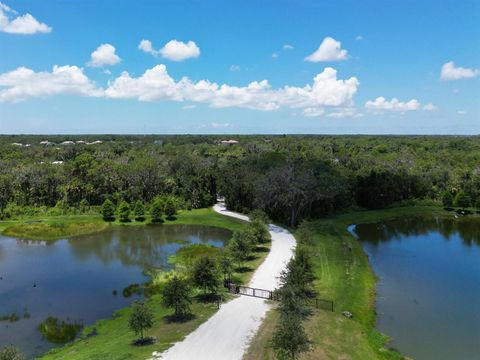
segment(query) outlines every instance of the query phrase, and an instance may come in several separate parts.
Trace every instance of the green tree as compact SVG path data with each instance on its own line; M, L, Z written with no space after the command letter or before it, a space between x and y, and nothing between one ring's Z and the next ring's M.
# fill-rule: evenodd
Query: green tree
M463 208L467 208L468 207L471 205L471 199L469 195L465 192L463 191L459 191L455 197L454 202L455 206Z
M238 267L241 267L244 261L246 261L250 256L253 248L252 239L248 232L245 231L241 232L235 232L227 246L227 250L232 258L236 260Z
M130 214L130 206L128 202L124 200L124 201L121 202L118 208L119 215L122 222L127 222L131 219L129 218Z
M163 210L164 209L163 202L161 199L162 198L156 198L153 203L150 210L150 214L152 218L152 222L159 222L162 220Z
M191 290L187 280L179 278L178 276L175 276L169 280L161 291L162 298L162 302L165 307L172 308L174 309L174 316L177 318L181 318L191 313L190 306L192 302L191 297Z
M177 212L177 207L175 199L171 197L167 197L164 202L164 211L167 218L172 218Z
M134 211L135 219L138 221L143 221L145 218L145 207L142 201L138 200L137 200L134 206Z
M233 263L232 259L228 251L223 250L222 255L221 254L219 261L219 267L223 275L224 281L230 281L232 277L233 271Z
M107 199L108 200L105 200L102 206L102 215L105 220L110 220L114 219L115 207L115 206L111 200Z
M150 308L143 302L137 302L132 306L132 311L130 317L128 321L128 326L130 330L134 331L136 335L140 334L140 341L144 341L144 332L153 326L153 314Z
M25 360L26 358L18 349L12 346L6 346L1 350L0 351L0 360Z
M253 238L253 243L256 244L261 244L266 242L270 239L270 235L267 227L264 222L257 218L253 218L250 222L248 226L248 230Z
M442 203L444 207L452 207L453 205L453 197L450 191L445 191L442 196Z
M217 264L211 256L202 256L194 263L192 271L192 281L194 285L204 290L204 294L208 293L216 294L219 286L219 275L218 268Z
M475 204L476 209L479 210L480 210L480 196L478 197L477 198Z
M273 335L271 343L277 357L281 360L293 360L298 359L301 353L306 352L310 350L310 342L302 324L302 318L294 314L281 314L279 322Z

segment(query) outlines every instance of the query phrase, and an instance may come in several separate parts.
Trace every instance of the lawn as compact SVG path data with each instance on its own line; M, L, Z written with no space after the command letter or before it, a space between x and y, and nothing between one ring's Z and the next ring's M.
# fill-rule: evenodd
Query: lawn
M316 275L315 288L319 298L334 300L334 312L315 309L304 325L312 344L312 349L309 353L301 355L301 359L402 359L401 355L394 350L384 348L388 338L375 330L375 287L376 279L360 244L347 230L348 225L373 222L404 216L420 215L453 216L453 214L436 207L408 207L383 210L350 213L331 218L307 223L296 232L297 239L308 238ZM269 345L269 341L275 328L278 315L275 309L269 312L257 335L252 341L245 359L274 359L273 352ZM346 309L354 314L353 319L347 319L340 313Z

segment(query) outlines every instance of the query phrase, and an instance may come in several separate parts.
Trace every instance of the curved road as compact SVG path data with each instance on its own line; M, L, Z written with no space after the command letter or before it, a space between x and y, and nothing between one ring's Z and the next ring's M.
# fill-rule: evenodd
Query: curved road
M175 344L164 353L153 352L151 360L241 360L250 340L254 336L271 305L262 299L245 296L240 296L220 306L220 310L208 320L191 333L182 341ZM272 238L271 250L264 261L255 272L248 286L272 290L278 287L280 274L293 255L296 241L292 234L280 227L270 224L269 231ZM214 206L214 210L223 215L249 221L248 216L243 215L226 210L224 204L220 203Z

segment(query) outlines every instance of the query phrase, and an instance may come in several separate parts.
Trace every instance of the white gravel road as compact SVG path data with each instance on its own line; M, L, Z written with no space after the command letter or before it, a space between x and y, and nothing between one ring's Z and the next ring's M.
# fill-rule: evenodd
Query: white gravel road
M262 299L245 296L240 296L222 305L217 313L191 333L182 341L175 344L164 353L154 352L149 360L241 360L250 340L254 336L271 305ZM280 227L270 224L269 229L272 239L271 249L265 260L255 272L249 285L251 287L273 290L279 286L279 275L293 255L296 241L292 234ZM247 221L249 217L226 210L224 205L220 203L214 206L214 210L221 214Z

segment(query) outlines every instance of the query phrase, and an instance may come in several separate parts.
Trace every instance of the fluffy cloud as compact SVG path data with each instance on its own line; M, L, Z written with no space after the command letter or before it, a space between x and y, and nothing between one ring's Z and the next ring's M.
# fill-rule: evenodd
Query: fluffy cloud
M197 58L200 54L200 50L198 46L193 41L189 41L186 43L180 41L174 40L170 40L161 50L160 48L160 53L163 57L173 61L182 61L189 58Z
M0 102L18 102L31 97L45 97L60 94L70 94L88 96L99 96L103 93L94 87L96 86L87 78L82 69L75 66L54 66L52 72L36 72L25 67L21 67L15 70L6 73L0 74Z
M73 66L55 66L52 72L35 72L29 69L21 68L8 73L0 74L0 101L20 101L30 97L40 97L59 94L71 94L119 99L136 99L140 101L171 101L195 103L205 103L214 108L238 107L266 111L273 111L282 107L303 109L306 116L318 115L325 108L335 109L353 106L353 97L357 91L359 84L357 78L353 77L345 80L337 79L337 70L328 67L314 77L313 82L302 87L289 86L273 89L267 80L254 81L245 86L234 86L226 84L221 85L207 80L202 80L195 82L185 76L177 81L168 74L166 66L162 64L147 70L138 77L133 77L127 72L123 72L120 76L109 82L105 89L97 88L86 76L80 68Z
M295 47L290 44L284 44L282 48L285 50L290 50L295 49L293 48Z
M157 54L157 51L155 51L150 40L142 39L137 48L147 53L149 53L155 55Z
M116 48L110 44L101 44L91 55L91 59L87 65L93 67L99 67L118 64L121 60L119 56L115 54Z
M307 117L318 117L322 116L325 112L325 109L323 108L313 107L310 107L303 109L303 115Z
M441 80L457 80L462 79L473 78L480 75L480 70L460 67L456 67L453 61L445 63L442 67L441 72Z
M370 100L365 103L365 108L371 111L376 112L392 111L403 112L419 110L424 109L422 110L433 111L437 109L432 103L430 103L422 107L419 101L415 99L405 102L400 101L396 98L393 98L389 101L383 97L377 97L374 101Z
M305 61L314 62L337 61L346 60L348 57L348 51L341 48L341 42L338 41L330 37L326 37L322 42L317 50L313 53L305 58Z
M352 99L357 90L359 83L355 77L345 80L337 80L337 70L331 68L327 68L315 77L312 85L307 85L303 87L293 87L287 86L273 90L267 80L254 81L243 87L233 86L225 84L221 85L205 80L195 82L185 77L176 82L168 73L165 65L157 65L139 77L133 78L126 72L112 82L105 92L105 96L111 98L122 98L137 99L141 101L157 101L166 100L200 102L207 103L212 107L220 108L229 107L239 107L267 111L275 110L281 107L302 108L344 107L353 104Z
M139 49L147 53L149 53L155 56L161 56L172 61L182 61L191 58L197 58L200 54L200 50L196 43L192 41L188 41L187 43L181 42L183 41L172 40L165 44L165 46L159 50L155 50L150 40L142 39L138 46Z
M232 64L229 68L229 70L233 72L237 72L241 70L240 66L238 65L233 64L233 66Z
M18 15L17 12L6 5L0 2L0 32L10 33L15 34L24 34L47 33L51 32L52 28L47 25L36 20L32 15L28 13L24 15Z

